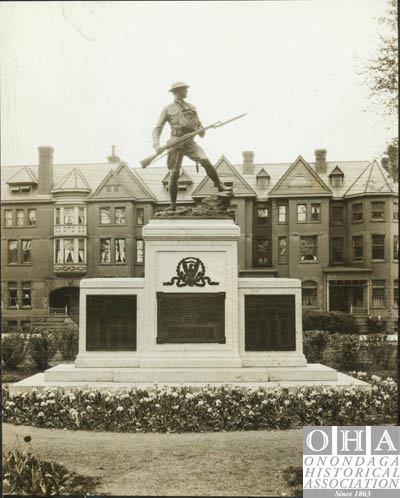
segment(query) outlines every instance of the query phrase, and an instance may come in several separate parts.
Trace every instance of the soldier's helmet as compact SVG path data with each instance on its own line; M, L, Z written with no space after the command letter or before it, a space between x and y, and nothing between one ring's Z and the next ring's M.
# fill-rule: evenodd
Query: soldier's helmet
M188 88L190 86L185 83L181 81L179 81L172 84L170 90L169 88L169 92L173 92L176 89L184 87Z

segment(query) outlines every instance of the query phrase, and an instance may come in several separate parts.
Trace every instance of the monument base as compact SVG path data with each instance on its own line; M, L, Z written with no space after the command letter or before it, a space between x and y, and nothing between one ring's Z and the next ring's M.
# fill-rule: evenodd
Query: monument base
M70 391L76 389L89 389L110 390L128 389L136 387L175 386L181 385L195 387L228 385L246 388L260 387L268 389L273 389L278 387L294 390L305 387L330 387L340 389L348 389L371 390L371 385L320 364L309 364L304 367L281 367L259 368L255 367L225 368L138 368L79 368L72 364L61 364L47 370L43 373L37 374L9 386L10 394L32 391L35 387L39 391L48 388L58 388L64 391Z

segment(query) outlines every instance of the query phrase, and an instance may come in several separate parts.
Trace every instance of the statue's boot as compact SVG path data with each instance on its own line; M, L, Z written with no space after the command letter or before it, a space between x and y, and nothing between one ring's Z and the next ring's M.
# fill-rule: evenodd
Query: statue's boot
M208 159L200 160L200 164L205 168L206 172L209 177L213 182L215 187L217 188L219 192L223 192L231 190L233 190L223 185L220 180L217 173L216 169Z

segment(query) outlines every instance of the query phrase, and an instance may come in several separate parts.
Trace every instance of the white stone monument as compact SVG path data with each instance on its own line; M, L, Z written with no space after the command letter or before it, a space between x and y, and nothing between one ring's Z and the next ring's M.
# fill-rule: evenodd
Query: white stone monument
M74 364L62 364L10 386L14 391L43 386L116 388L137 385L171 384L202 385L234 384L244 386L286 387L293 388L304 385L327 385L368 389L370 385L319 364L307 364L302 351L301 284L297 279L275 278L238 278L237 247L241 229L229 218L221 219L183 218L177 219L152 219L143 229L146 251L145 278L98 278L81 280L80 293L80 326L79 353Z

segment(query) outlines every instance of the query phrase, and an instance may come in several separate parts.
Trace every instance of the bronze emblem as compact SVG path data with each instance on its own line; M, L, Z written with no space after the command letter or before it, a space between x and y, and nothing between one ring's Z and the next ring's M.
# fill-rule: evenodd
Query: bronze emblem
M163 285L168 286L173 285L175 282L178 287L192 286L204 287L207 283L210 285L219 285L219 282L212 282L209 276L205 276L205 265L199 258L191 257L187 257L178 262L176 270L177 276L172 277L169 282L164 282Z

